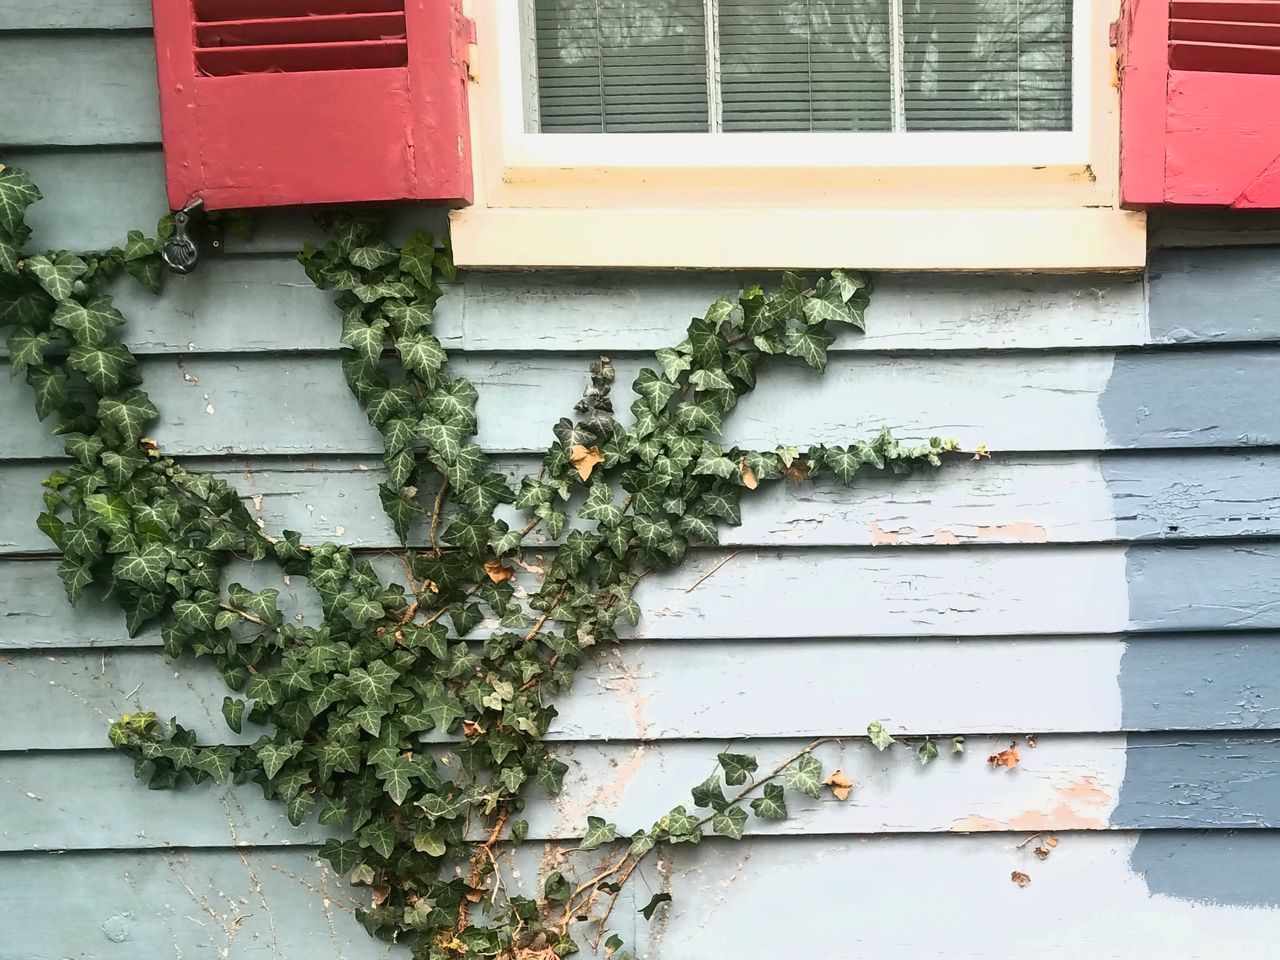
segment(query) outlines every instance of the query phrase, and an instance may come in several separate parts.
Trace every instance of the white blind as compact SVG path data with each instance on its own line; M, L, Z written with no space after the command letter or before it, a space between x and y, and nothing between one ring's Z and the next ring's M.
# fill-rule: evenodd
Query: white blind
M1067 0L903 0L905 118L907 130L987 130L1020 131L1069 130L1071 125L1071 3Z
M545 132L701 132L709 129L705 0L536 0L536 34L540 125Z
M883 0L797 0L787 3L752 0L719 0L719 40L723 129L727 131L831 131L888 130L891 126L891 54L889 5Z
M898 128L909 130L1047 131L1071 128L1071 0L608 0L534 0L540 125L545 132L881 131L894 129L895 100L900 104Z

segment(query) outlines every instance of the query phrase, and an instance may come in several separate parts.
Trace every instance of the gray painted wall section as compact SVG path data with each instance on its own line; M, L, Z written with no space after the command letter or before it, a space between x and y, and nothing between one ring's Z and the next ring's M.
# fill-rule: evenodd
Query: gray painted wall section
M1280 648L1277 397L1276 247L1158 252L1146 277L880 277L867 338L842 340L825 380L781 371L736 413L731 436L745 443L845 441L892 423L903 436L952 435L997 452L932 479L869 479L852 490L780 488L747 504L742 525L676 575L645 584L646 619L636 636L598 656L563 703L551 738L571 767L565 797L531 810L533 844L519 868L529 878L599 810L632 827L672 804L725 742L747 740L763 757L782 756L813 735L849 736L825 756L858 783L852 803L808 802L773 835L679 851L636 889L672 885L677 905L652 928L624 909L628 937L662 960L804 956L906 960L941 957L1272 957L1280 928L1275 876ZM109 718L145 704L180 715L207 737L227 738L217 712L224 692L208 670L161 657L154 632L127 639L114 612L90 599L73 611L61 598L48 546L32 528L40 478L62 454L31 414L25 389L0 374L0 800L0 960L160 956L385 958L352 921L353 896L313 859L320 828L292 829L250 789L147 793L103 743ZM379 550L392 542L376 501L378 442L341 384L333 313L290 258L316 227L304 212L262 215L257 230L158 301L122 292L167 448L232 481L266 522ZM43 246L107 246L164 211L147 3L136 0L0 0L0 126L10 161L31 169L48 193L31 218ZM549 439L548 425L572 408L593 354L617 356L623 383L706 302L742 282L738 275L550 273L469 275L441 305L440 335L482 393L483 441L515 475ZM923 770L904 753L877 754L855 736L875 717L899 734L967 734L968 754ZM443 229L439 210L396 212L395 230ZM1016 737L1023 761L1008 775L983 761ZM1047 831L1061 842L1043 863L1024 840ZM1025 890L1009 882L1012 869L1033 877Z

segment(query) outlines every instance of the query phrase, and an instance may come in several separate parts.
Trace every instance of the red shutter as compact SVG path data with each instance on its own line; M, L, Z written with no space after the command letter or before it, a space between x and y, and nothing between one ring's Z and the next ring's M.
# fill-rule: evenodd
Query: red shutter
M1122 199L1128 206L1193 205L1260 209L1280 208L1280 1L1268 0L1127 0L1119 28L1122 106Z
M471 200L471 170L465 94L467 26L458 0L153 0L168 199L175 210L199 198L207 209L380 201L421 200L460 204Z

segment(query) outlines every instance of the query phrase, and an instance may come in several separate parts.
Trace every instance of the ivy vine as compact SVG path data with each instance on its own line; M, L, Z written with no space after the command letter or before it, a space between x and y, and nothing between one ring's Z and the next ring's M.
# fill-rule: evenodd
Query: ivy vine
M41 194L21 170L0 168L0 326L7 326L11 367L34 391L36 413L62 438L71 465L48 476L38 525L62 553L58 571L73 604L88 589L101 589L122 608L129 634L158 622L167 655L208 659L229 686L222 713L232 732L261 731L251 744L200 744L192 731L147 713L123 716L109 734L152 788L190 781L255 781L298 825L315 816L335 832L319 851L338 873L371 891L359 919L374 936L410 942L416 960L564 957L586 942L612 955L626 955L609 919L627 879L661 845L699 842L707 831L738 840L751 819L784 820L789 790L816 798L825 786L844 800L851 784L839 770L826 777L812 745L768 772L750 755L725 751L685 804L623 839L615 823L589 817L579 849L611 851L600 869L582 881L554 871L536 891L517 892L501 880L501 852L528 835L522 815L531 787L555 794L568 768L543 742L556 707L594 645L618 640L619 623L641 620L635 589L647 575L678 565L692 547L714 545L721 524L738 524L742 497L769 483L830 477L849 485L859 472L939 467L953 440L903 446L889 432L844 446L747 450L722 443L723 423L772 357L794 358L821 372L838 328L862 332L869 291L861 276L836 270L811 282L787 273L775 291L753 286L716 302L637 376L626 422L615 417L613 365L599 358L573 415L560 420L538 471L511 488L477 443L476 388L450 372L448 355L432 331L433 309L455 271L447 251L422 232L396 247L371 214L335 216L331 239L299 256L312 281L336 292L347 383L385 443L381 502L401 541L399 577L381 576L369 557L337 543L304 544L297 532L266 532L227 483L181 466L146 435L159 413L141 386L137 360L118 336L125 321L106 289L121 272L159 292L162 276L158 239L130 231L123 246L93 253L26 253L26 210ZM277 592L225 582L236 559L268 563L307 581L323 612L317 624L285 616ZM555 555L545 572L519 561L534 530ZM877 723L867 733L881 750L895 742ZM932 738L915 748L924 763L938 755ZM649 918L670 895L660 892L642 911ZM427 733L448 741L439 751L422 745Z

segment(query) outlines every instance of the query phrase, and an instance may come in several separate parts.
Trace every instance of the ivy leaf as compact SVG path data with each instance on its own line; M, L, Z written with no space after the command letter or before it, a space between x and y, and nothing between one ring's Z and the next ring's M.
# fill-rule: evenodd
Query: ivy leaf
M827 361L827 348L835 339L821 327L814 326L801 329L789 330L785 337L787 355L801 358L812 367L820 371L824 371Z
M36 333L28 327L21 327L9 336L7 344L10 355L11 375L19 375L30 365L41 365L44 361L44 349L50 345L51 341L47 333Z
M715 833L729 837L735 840L741 839L747 819L747 812L740 807L735 805L715 814L712 819L712 828Z
M560 871L553 871L544 882L544 896L548 901L561 902L568 900L574 890L573 886Z
M44 326L53 303L43 291L33 287L20 288L16 291L7 291L0 287L0 326Z
M939 753L936 743L932 738L926 738L924 742L920 745L917 751L917 755L922 765L927 765L938 757Z
M41 199L41 193L23 170L15 167L0 166L0 229L15 235L24 226L27 207Z
M616 824L606 822L603 818L589 815L587 830L579 846L581 850L590 850L616 839Z
M70 400L68 389L68 378L66 372L59 367L43 366L27 366L26 371L27 384L34 390L37 416L42 420L66 406Z
M690 369L692 361L687 352L669 348L661 348L654 354L660 364L667 379L673 382L678 380L679 374Z
M401 249L399 269L411 276L425 287L430 287L434 284L433 265L436 253L432 237L424 231L416 231Z
M38 255L25 259L25 269L33 277L48 294L58 301L66 300L71 294L77 281L88 271L88 265L77 255L65 251L52 255Z
M691 796L696 807L712 807L717 810L723 810L727 802L722 789L719 774L713 772L704 782L693 788Z
M785 803L783 787L775 783L769 783L764 786L763 796L753 799L750 804L752 810L758 817L768 820L784 820L789 816Z
M77 344L84 346L97 346L103 344L113 329L125 323L123 315L114 307L112 297L99 295L82 304L74 300L64 300L59 304L51 319L52 324L68 331Z
M585 519L598 521L605 526L615 526L622 521L623 514L621 509L614 504L612 490L606 482L602 481L594 482L578 514Z
M390 858L395 849L396 837L396 827L387 820L376 820L360 830L357 835L362 845L370 847L385 858Z
M428 418L421 423L422 436L430 443L441 460L448 464L454 462L460 454L462 445L466 435L465 428L458 424Z
M447 354L438 340L433 336L424 333L401 337L395 345L404 367L429 381L443 366L447 360Z
M951 753L954 755L960 755L964 754L966 747L966 742L964 736L956 736L951 739Z
M90 384L99 395L111 394L117 389L126 373L136 362L130 353L122 345L114 344L97 347L89 347L78 344L69 351L67 362L69 366L83 374Z
M142 439L148 426L158 415L158 411L146 395L140 391L133 390L119 397L106 397L98 402L98 417L120 437L124 446L133 447Z
M403 757L396 757L391 763L380 768L377 775L382 782L387 794L397 806L403 804L411 788L410 772L412 768L409 760Z
M374 270L397 261L400 257L400 252L391 244L384 240L373 245L357 247L351 251L348 259L354 266L368 270Z
M816 798L820 796L823 772L821 762L810 753L805 753L796 759L787 769L785 775L786 787Z
M641 370L633 385L633 389L648 401L651 410L656 413L662 412L671 398L675 396L679 389L678 385L660 376L653 369L646 368Z
M693 371L690 376L690 382L698 391L732 391L735 387L721 368L701 368Z
M242 732L242 722L246 705L245 701L227 696L222 702L222 714L229 728L238 734Z
M113 566L113 574L119 579L135 583L149 591L158 591L165 586L167 569L172 557L172 548L168 543L150 542L145 544L137 551L124 554L116 559Z
M651 920L656 910L661 904L671 902L672 898L671 894L666 892L661 892L653 895L647 905L640 910L646 921Z
M192 765L197 769L211 777L215 782L221 784L228 781L234 764L235 752L233 748L222 746L214 746L202 749Z
M758 763L755 756L722 752L716 757L724 773L724 778L726 783L732 786L742 785L758 770Z
M255 754L261 763L264 773L269 780L276 777L285 763L297 755L301 748L301 744L296 741L279 744L268 740L260 743L255 749Z
M651 833L641 830L633 834L631 838L631 844L629 850L629 855L633 857L641 857L656 845L656 839Z
M356 867L364 859L364 852L356 839L348 838L343 840L331 839L326 841L322 846L319 852L320 856L329 861L334 870L340 875L345 875Z
M878 750L882 751L886 749L896 741L891 737L879 721L868 724L867 733L871 742Z
M60 561L57 570L58 574L64 585L69 601L74 604L87 586L94 582L94 574L88 564L78 562L68 557Z

